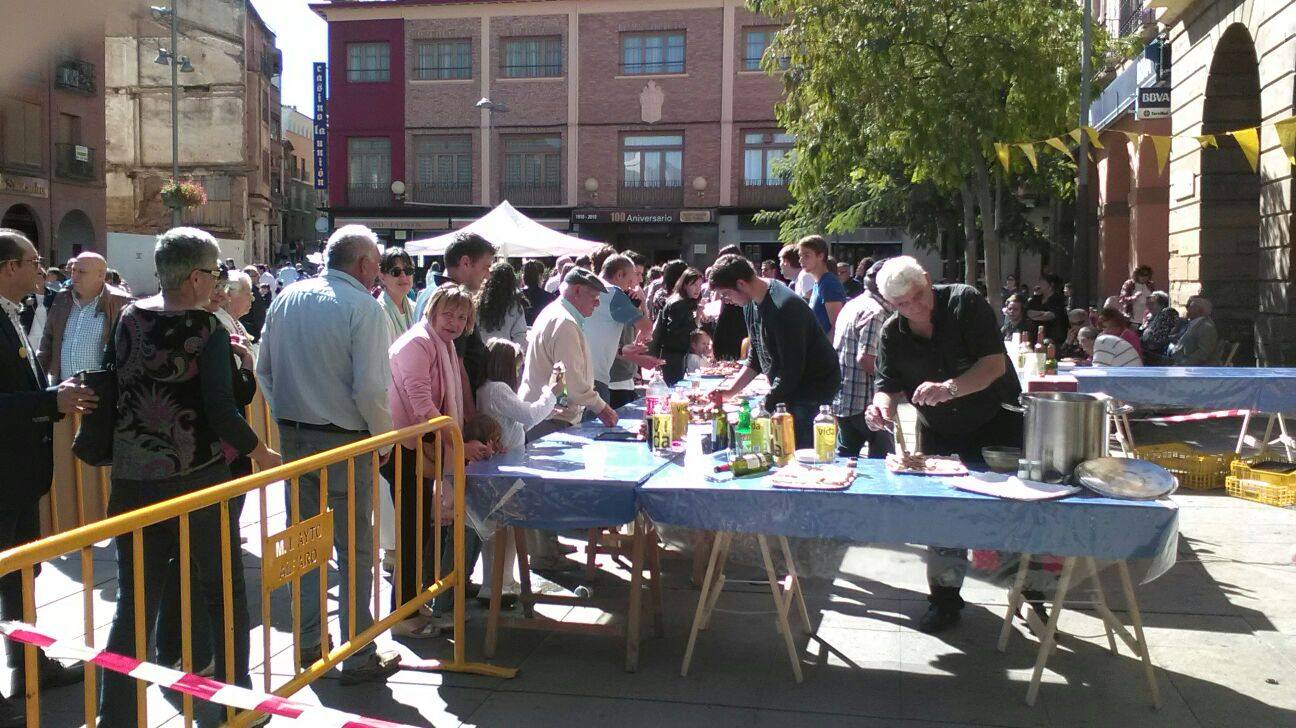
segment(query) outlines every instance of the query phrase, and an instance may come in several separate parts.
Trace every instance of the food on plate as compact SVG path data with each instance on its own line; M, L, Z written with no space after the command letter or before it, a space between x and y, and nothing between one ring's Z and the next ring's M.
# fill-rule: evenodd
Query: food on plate
M963 474L967 472L966 468L958 457L925 455L921 453L909 453L903 456L893 453L886 456L886 466L893 472L937 475L954 474Z
M727 361L721 361L709 366L699 369L697 373L704 377L727 377L738 372L741 368L741 364L737 362Z

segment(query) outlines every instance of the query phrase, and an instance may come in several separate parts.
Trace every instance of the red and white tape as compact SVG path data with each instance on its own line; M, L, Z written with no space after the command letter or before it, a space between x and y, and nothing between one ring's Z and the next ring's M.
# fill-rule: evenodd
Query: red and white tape
M16 642L35 645L54 658L76 659L153 684L180 692L208 702L243 710L252 710L275 716L306 720L308 725L324 728L411 728L407 725L361 716L321 706L300 703L274 695L223 683L215 680L87 646L78 641L57 639L24 622L0 621L0 634Z
M1169 416L1142 418L1143 419L1130 418L1134 421L1159 422L1164 423L1176 423L1209 420L1243 416L1247 414L1249 410L1245 409L1229 409L1214 411L1193 413Z

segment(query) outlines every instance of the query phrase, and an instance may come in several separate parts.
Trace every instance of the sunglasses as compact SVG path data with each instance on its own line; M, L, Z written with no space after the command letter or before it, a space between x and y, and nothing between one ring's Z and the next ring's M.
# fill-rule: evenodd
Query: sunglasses
M387 271L387 275L398 276L396 277L407 275L413 277L417 271L413 268L395 267Z

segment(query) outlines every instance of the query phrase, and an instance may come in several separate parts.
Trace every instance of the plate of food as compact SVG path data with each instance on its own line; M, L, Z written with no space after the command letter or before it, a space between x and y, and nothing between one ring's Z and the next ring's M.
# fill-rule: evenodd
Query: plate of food
M968 474L968 469L957 456L945 456L925 455L921 453L910 453L903 456L893 453L886 456L887 469L896 474L908 474L928 476L958 476Z
M726 378L738 372L741 368L741 364L737 362L721 361L697 370L697 374L704 378Z

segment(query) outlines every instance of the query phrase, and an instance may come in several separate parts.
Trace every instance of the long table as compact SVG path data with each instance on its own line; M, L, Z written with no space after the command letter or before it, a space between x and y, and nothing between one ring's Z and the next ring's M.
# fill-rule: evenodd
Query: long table
M795 604L807 629L810 625L786 540L787 536L898 544L905 543L1011 551L1023 553L1000 638L1000 650L1006 647L1012 618L1022 603L1021 591L1032 555L1051 555L1065 558L1048 625L1036 624L1042 639L1027 699L1033 705L1056 632L1056 624L1077 566L1096 568L1095 559L1116 561L1135 633L1131 636L1106 605L1097 577L1098 605L1113 653L1117 635L1138 653L1144 664L1154 704L1160 702L1126 561L1148 559L1147 581L1161 575L1174 564L1178 530L1178 507L1171 501L1121 501L1083 494L1059 500L1023 503L958 490L940 478L892 474L880 460L860 460L853 484L841 491L812 491L775 488L770 475L718 481L711 474L714 458L700 455L663 467L639 489L639 505L654 522L718 531L704 579L682 671L686 674L698 633L709 621L723 581L724 562L734 533L756 534L763 557L778 621L797 680L801 676L788 615ZM775 573L768 540L771 536L778 538L789 570L785 579Z

